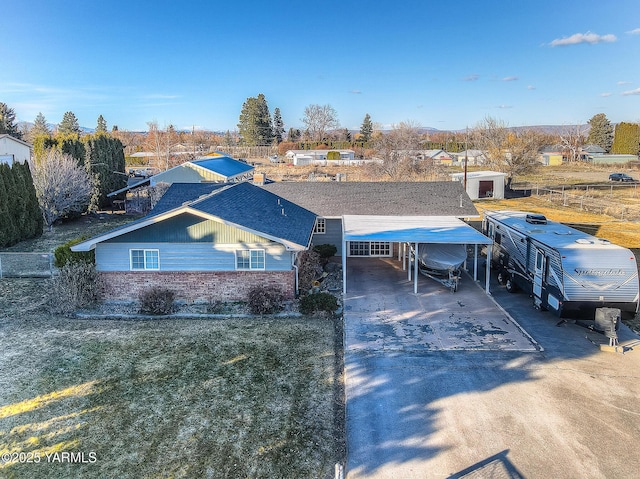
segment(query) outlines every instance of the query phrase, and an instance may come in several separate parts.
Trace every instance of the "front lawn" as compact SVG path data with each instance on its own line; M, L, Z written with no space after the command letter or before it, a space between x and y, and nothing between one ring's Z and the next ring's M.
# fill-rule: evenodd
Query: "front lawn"
M0 465L0 476L15 478L153 478L331 478L335 463L342 460L341 409L337 385L333 321L310 318L122 321L79 320L50 316L39 305L48 280L0 280L0 352L0 454L8 453L18 460L39 459L38 463ZM23 294L34 295L34 306L30 309L16 300Z

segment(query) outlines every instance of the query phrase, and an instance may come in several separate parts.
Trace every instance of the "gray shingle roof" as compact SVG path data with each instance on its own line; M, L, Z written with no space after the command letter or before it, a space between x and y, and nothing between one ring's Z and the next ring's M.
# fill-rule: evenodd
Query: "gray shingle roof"
M307 246L310 240L316 220L316 215L300 206L263 189L246 182L241 182L214 192L210 195L204 198L193 202L190 207L264 234L287 240L299 245Z
M452 216L459 217L477 216L478 212L460 182L456 181L438 182L277 182L261 186L266 190L301 206L323 217L338 217L344 215Z
M168 189L151 211L148 216L153 216L173 209L183 205L184 203L193 201L204 195L208 195L215 190L229 185L224 183L173 183Z

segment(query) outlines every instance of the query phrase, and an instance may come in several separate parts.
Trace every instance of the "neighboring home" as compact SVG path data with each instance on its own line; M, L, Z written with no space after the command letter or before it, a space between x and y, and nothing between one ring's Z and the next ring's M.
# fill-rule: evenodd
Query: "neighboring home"
M631 162L635 162L639 159L637 155L625 154L605 154L601 155L595 156L590 156L589 160L596 164L613 165L622 165Z
M136 300L142 291L154 286L167 287L176 292L177 298L184 301L244 300L251 286L274 285L281 287L288 297L293 297L297 289L297 254L309 248L316 219L315 214L272 193L246 182L227 184L221 183L173 184L167 191L150 214L132 223L72 246L73 251L96 251L96 266L104 285L102 293L104 300Z
M441 149L432 149L430 150L425 150L418 153L418 159L431 159L438 163L446 165L451 165L453 162L453 156Z
M481 150L473 149L469 149L464 151L456 153L452 153L451 155L454 156L458 165L464 165L466 160L468 166L475 166L484 164L487 160L485 153Z
M214 157L207 157L185 162L180 165L145 178L130 178L126 187L110 193L106 196L111 198L132 191L138 191L142 188L151 187L164 183L170 185L176 183L201 183L205 182L232 183L251 179L255 167L226 156L216 156ZM127 211L146 211L149 209L138 206L146 201L141 201L138 193L126 203Z
M19 162L23 163L31 161L32 146L28 143L13 137L7 134L0 134L0 163L6 163L10 166L15 162Z
M541 149L539 160L544 166L557 166L563 164L563 154L561 150L558 146L547 146Z
M276 182L264 185L264 189L314 212L319 216L314 233L313 244L333 244L338 250L337 255L342 255L343 235L342 219L344 215L413 217L422 216L445 216L459 218L478 217L478 212L460 184L455 182L350 182ZM392 256L393 250L390 242L368 242L349 242L348 256Z
M285 155L288 161L296 166L317 165L323 166L332 165L341 165L360 164L361 160L355 161L355 152L349 149L343 150L288 150Z
M605 154L606 154L606 150L603 148L597 145L593 144L589 144L581 148L582 152L586 153L589 157L597 156L601 156Z
M466 191L471 200L491 198L496 199L504 199L505 181L506 173L491 171L476 171L474 172L467 172L466 177ZM453 181L458 181L463 184L465 180L465 173L456 173L451 175Z

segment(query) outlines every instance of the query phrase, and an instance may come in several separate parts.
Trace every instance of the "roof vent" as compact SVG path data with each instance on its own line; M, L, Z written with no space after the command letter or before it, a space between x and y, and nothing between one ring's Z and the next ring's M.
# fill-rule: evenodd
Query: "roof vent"
M545 216L541 214L536 214L528 213L526 216L526 222L532 224L547 224L547 220Z

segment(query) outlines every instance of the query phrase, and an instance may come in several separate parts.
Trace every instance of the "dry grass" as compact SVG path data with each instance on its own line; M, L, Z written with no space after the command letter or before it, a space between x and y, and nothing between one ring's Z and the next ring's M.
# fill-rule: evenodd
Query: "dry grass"
M1 280L2 300L0 306L0 343L3 359L0 369L0 453L29 452L42 459L39 464L12 464L0 466L0 476L16 478L116 477L123 478L179 477L244 478L328 478L340 458L341 438L335 431L335 351L333 322L319 319L223 320L92 321L70 320L45 314L36 304L41 303L47 280ZM96 462L87 464L47 463L46 454L61 451L95 453ZM11 307L13 300L22 297L37 298L34 306L25 310L23 302Z

